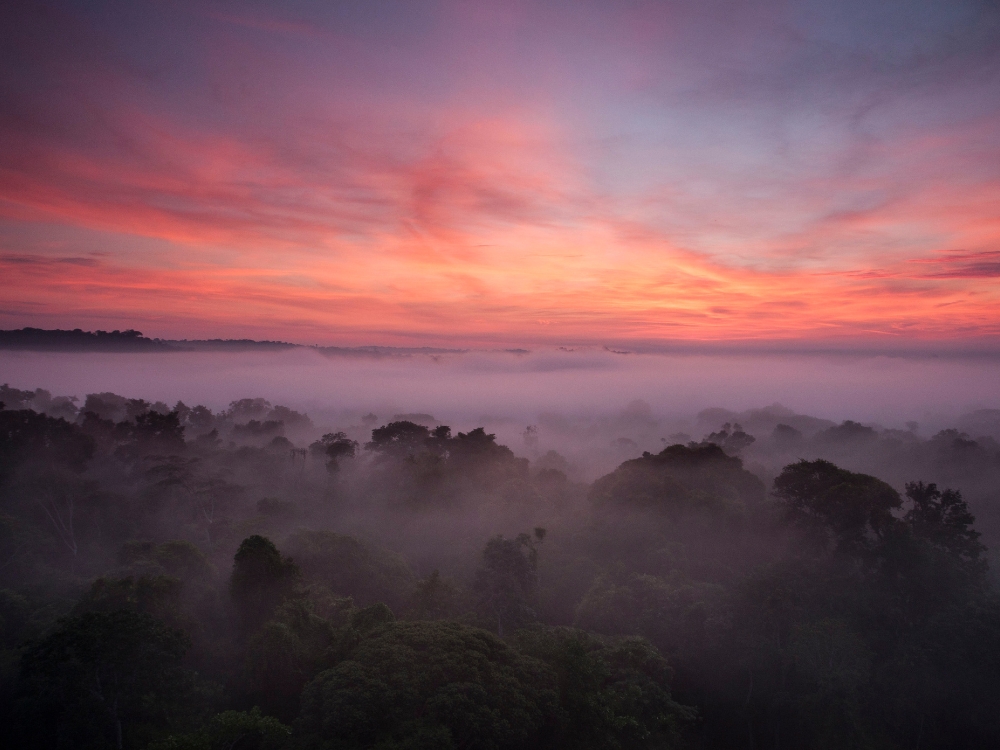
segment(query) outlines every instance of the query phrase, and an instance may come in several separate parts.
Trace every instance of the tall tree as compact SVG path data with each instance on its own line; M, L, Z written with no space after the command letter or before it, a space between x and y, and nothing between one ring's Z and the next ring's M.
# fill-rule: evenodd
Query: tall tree
M298 567L288 558L283 557L271 540L259 535L252 535L242 542L234 557L234 565L230 581L230 591L240 619L240 625L244 635L249 635L269 619L277 607L290 596L300 576Z
M489 540L482 554L481 564L476 574L473 586L480 614L488 621L496 624L497 634L503 636L504 628L519 627L534 619L535 613L532 607L537 579L537 550L532 538L523 532L513 539L506 539L501 534Z

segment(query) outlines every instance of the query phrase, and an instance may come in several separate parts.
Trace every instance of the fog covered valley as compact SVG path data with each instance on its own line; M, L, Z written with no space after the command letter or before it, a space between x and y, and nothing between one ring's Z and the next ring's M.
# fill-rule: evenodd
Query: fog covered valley
M884 398L882 415L857 403L857 417L830 418L830 393L813 415L799 405L685 410L685 404L635 398L602 410L582 411L580 400L600 401L600 384L581 387L563 408L537 409L538 394L483 390L479 417L474 393L455 392L452 407L425 394L408 404L341 393L337 404L277 399L267 384L220 405L221 390L207 392L209 406L168 397L167 383L131 373L128 392L51 390L20 382L0 388L0 618L4 730L19 747L234 748L654 748L987 747L1000 740L1000 613L993 550L1000 549L1000 410L943 406L920 423ZM78 370L39 376L46 388L89 377Z

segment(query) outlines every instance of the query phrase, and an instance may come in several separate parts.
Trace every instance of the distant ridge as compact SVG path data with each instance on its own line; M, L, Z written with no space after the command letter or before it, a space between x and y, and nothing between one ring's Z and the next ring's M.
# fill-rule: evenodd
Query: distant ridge
M408 348L404 347L370 346L348 347L307 345L279 341L242 339L172 340L145 337L137 330L94 331L25 328L14 330L0 330L0 350L46 351L59 352L165 352L283 350L306 348L311 349L324 356L372 357L455 354L465 353L469 350L425 347Z
M162 340L174 350L187 351L237 351L261 349L278 350L301 348L300 344L268 340L260 341L249 339L225 339L185 340Z
M433 356L445 354L464 354L470 350L464 349L453 349L426 347L398 347L376 346L342 347L332 346L313 346L312 348L322 355L332 357L343 356L379 357L386 356L428 355Z
M109 332L100 330L92 332L79 329L69 330L49 330L33 328L25 328L16 330L0 330L0 349L15 350L93 352L163 352L177 350L166 342L145 337L138 331L130 329L123 331L116 330Z

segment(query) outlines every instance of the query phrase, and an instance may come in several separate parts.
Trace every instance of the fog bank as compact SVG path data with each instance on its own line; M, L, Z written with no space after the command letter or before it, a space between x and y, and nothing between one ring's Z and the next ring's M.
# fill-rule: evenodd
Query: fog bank
M532 421L545 411L577 416L615 414L637 398L645 401L658 416L686 418L709 406L740 411L777 402L791 409L836 421L852 419L899 427L912 420L933 428L967 411L1000 406L1000 357L919 357L834 354L617 354L600 350L544 351L521 354L502 352L371 357L351 356L326 357L308 349L275 352L265 351L131 354L0 352L0 381L21 388L45 388L56 394L83 397L86 393L108 391L172 403L178 399L219 409L235 399L253 395L320 413L346 410L359 413L424 412L458 424L492 420Z

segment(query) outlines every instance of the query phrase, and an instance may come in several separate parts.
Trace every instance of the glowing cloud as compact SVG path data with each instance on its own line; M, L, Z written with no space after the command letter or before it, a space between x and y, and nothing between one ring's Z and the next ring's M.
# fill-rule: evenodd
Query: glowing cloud
M5 10L0 132L0 324L136 327L163 336L261 336L328 343L450 342L467 344L752 341L831 342L996 340L1000 333L1000 124L998 15L973 3L930 3L916 21L901 2L872 17L862 4L839 16L810 4L642 3L609 7L603 3L285 4L273 7L218 4L113 11L99 4L26 6Z

